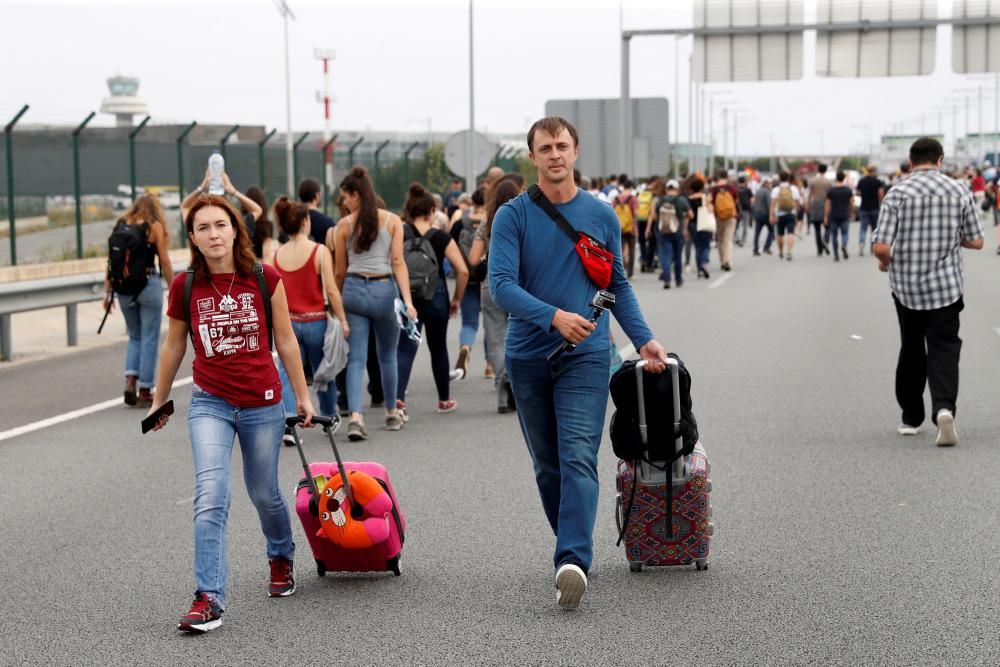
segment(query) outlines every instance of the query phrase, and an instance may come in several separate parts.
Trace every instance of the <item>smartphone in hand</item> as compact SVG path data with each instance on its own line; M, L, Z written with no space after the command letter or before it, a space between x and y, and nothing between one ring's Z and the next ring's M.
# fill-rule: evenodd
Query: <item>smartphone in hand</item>
M141 424L142 428L142 433L145 434L152 430L160 419L162 417L172 415L174 412L174 404L172 400L169 400L147 417L143 419Z

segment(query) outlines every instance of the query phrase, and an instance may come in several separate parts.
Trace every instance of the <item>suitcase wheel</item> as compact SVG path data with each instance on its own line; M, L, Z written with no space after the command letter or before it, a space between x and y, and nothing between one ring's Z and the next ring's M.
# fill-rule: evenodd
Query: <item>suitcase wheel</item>
M316 559L317 574L321 577L325 576L327 572L325 565L322 561Z
M401 572L399 566L399 556L397 556L387 561L386 566L386 570L393 572L394 576L401 576Z
M629 562L630 572L640 572L642 569L642 562Z
M696 569L697 571L707 570L709 566L709 562L705 559L699 559L695 561Z

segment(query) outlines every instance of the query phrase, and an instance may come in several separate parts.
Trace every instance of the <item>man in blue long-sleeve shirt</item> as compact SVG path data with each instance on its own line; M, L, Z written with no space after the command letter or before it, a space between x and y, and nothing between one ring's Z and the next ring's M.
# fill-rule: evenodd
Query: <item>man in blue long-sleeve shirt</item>
M496 304L510 313L506 345L506 361L522 430L530 452L544 510L556 537L555 555L557 602L563 608L576 608L587 587L586 575L592 563L592 537L598 498L597 454L602 434L607 403L610 354L609 318L603 316L596 325L589 322L590 304L598 288L588 277L572 243L549 216L524 193L499 208L492 225L488 284ZM538 171L538 187L577 231L584 232L603 243L615 256L609 290L617 296L612 311L651 372L664 372L667 356L648 328L621 263L620 226L613 209L574 186L573 170L578 154L578 134L570 122L558 117L546 117L534 123L528 133L529 155ZM578 345L551 363L546 357L566 341Z

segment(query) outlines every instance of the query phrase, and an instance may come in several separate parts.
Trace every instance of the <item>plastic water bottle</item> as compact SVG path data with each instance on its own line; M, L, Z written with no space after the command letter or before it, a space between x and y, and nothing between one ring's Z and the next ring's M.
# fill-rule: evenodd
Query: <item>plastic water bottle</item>
M209 194L216 195L224 195L225 191L223 186L222 175L225 165L224 157L216 150L210 156L208 163L210 174L210 179L208 189Z

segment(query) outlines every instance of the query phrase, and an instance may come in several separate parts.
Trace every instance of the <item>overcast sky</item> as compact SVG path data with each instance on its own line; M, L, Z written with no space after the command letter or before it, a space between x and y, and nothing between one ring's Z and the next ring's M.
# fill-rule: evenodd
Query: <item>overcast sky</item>
M75 124L102 103L109 74L121 73L141 77L140 95L148 102L154 122L180 122L261 124L282 129L286 126L282 22L272 0L133 0L125 3L96 0L30 1L0 0L0 122L5 123L24 102L33 105L23 122ZM290 22L292 118L295 131L322 129L323 109L315 97L323 85L321 64L313 58L315 46L337 50L331 69L334 129L419 130L460 130L468 124L468 4L466 0L405 1L401 0L288 0L298 19ZM619 96L619 2L611 0L475 0L476 124L481 131L521 132L543 112L546 99ZM729 89L731 105L742 110L739 153L766 153L771 146L785 153L856 152L864 145L867 122L871 141L905 123L904 132L937 131L937 108L961 91L985 83L984 130L994 129L993 78L960 77L950 72L950 28L939 28L937 68L932 76L889 79L818 79L812 74L814 38L806 34L803 81L708 85L708 89ZM633 38L631 87L633 96L674 97L674 37ZM625 29L690 26L693 0L624 0L622 10ZM681 40L680 141L688 141L686 64L691 39ZM950 15L952 0L937 0L943 15ZM717 152L721 152L721 114L716 119ZM815 0L805 0L806 21L813 17ZM958 111L958 132L964 133L965 110ZM953 119L945 112L942 123L950 136ZM977 130L978 116L973 107L970 130ZM99 116L101 124L112 124L111 116Z

